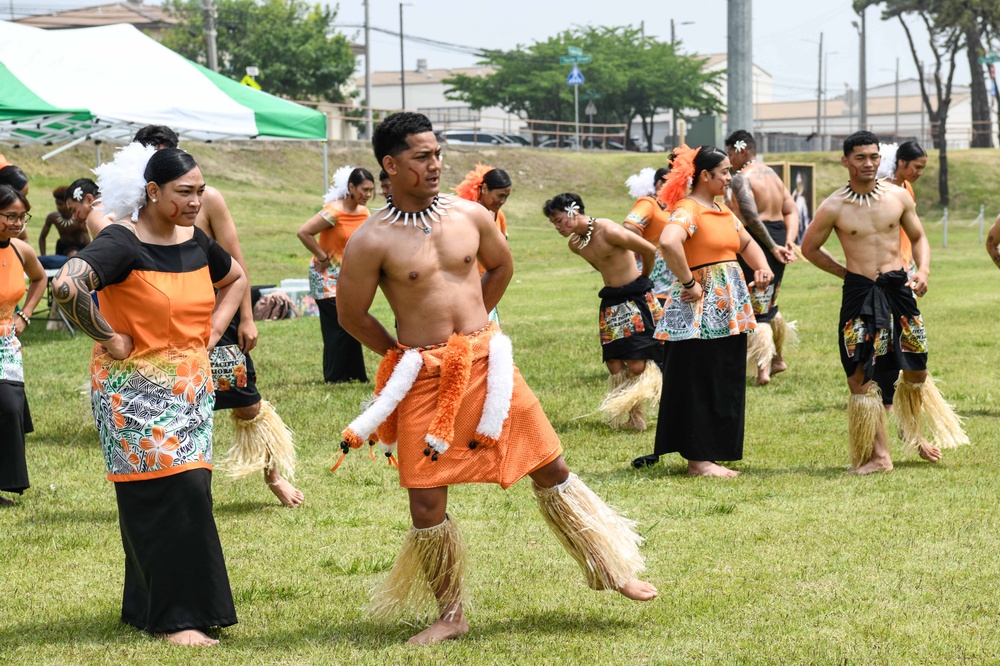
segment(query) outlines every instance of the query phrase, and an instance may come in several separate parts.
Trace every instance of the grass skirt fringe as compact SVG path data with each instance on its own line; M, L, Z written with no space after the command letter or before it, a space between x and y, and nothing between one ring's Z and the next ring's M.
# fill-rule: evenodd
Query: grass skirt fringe
M643 372L635 375L625 367L619 372L609 376L609 390L599 408L612 428L621 428L634 419L633 410L637 410L641 418L643 406L658 404L662 390L662 374L654 362L647 360Z
M929 374L923 383L912 383L905 380L901 372L896 384L895 405L895 413L898 419L900 434L908 451L915 452L924 438L925 426L933 439L933 443L941 449L952 448L969 443L969 439L963 429L961 419L954 411L953 407L946 402Z
M867 394L852 394L849 398L848 409L849 443L849 453L851 469L855 469L870 461L873 453L874 440L880 427L885 430L886 419L881 397L881 393L876 383L872 382Z
M622 517L595 494L573 473L565 482L551 488L541 488L532 484L534 493L545 521L562 544L578 563L583 571L589 587L596 590L617 590L635 579L644 568L644 561L638 549L643 540L634 530L635 522Z
M771 321L775 350L777 355L781 356L786 346L792 347L798 344L799 340L797 332L797 321L787 322L779 310Z
M769 368L777 352L776 348L775 333L770 323L759 323L752 335L748 335L747 360L747 366L749 371L754 374L760 369Z
M233 444L222 461L222 466L230 477L242 478L266 470L277 468L280 474L289 480L293 479L296 462L296 456L293 435L268 401L261 401L259 412L253 419L244 420L231 413L235 429L235 436Z
M449 517L442 523L433 527L421 529L413 527L408 531L401 550L385 581L375 589L368 611L379 617L386 618L427 619L429 609L436 609L434 619L448 608L452 617L465 602L464 579L467 556L465 546L454 520Z

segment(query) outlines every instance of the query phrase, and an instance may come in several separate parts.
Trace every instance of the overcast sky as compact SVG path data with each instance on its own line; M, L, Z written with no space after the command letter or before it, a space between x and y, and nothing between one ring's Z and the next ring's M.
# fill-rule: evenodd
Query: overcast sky
M687 52L705 54L726 52L727 0L710 0L610 2L606 0L574 0L570 2L533 0L411 0L404 7L404 33L462 46L508 49L542 40L573 25L638 25L643 22L647 34L665 41L670 39L670 19L674 18L676 35ZM815 2L800 0L753 0L753 61L773 76L775 101L816 99L820 31L824 32L824 51L829 53L828 89L830 97L842 94L846 85L858 87L859 41L850 0ZM867 11L868 87L894 81L896 61L899 57L901 79L918 75L899 21L883 22L877 9ZM473 67L476 58L464 51L406 41L404 48L406 68L414 68L417 58L426 59L430 68ZM18 14L101 4L102 0L0 0L0 16L7 19L11 6ZM372 70L399 70L399 37L372 31ZM399 31L399 1L370 0L371 26ZM343 0L336 22L347 34L363 41L362 31L347 26L364 24L364 0ZM925 33L912 23L922 57L930 59ZM967 83L971 74L963 57L957 69L956 82ZM146 0L147 4L158 4L157 0Z

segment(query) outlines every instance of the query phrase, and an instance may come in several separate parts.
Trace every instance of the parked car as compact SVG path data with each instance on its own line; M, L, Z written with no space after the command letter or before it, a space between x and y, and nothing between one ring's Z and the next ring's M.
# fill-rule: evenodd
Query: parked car
M567 136L548 139L538 144L538 148L555 148L572 149L576 147L576 142L575 137Z
M437 133L438 140L448 145L485 145L511 147L516 147L522 144L508 139L503 134L492 132L475 130L445 130Z

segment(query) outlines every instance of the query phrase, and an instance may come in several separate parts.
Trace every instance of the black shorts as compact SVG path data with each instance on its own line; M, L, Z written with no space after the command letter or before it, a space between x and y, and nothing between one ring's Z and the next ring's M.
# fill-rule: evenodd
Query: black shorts
M604 361L615 360L659 360L661 356L660 342L654 338L656 324L663 312L652 292L653 284L649 278L640 276L633 282L621 287L605 287L598 293L601 298L599 323Z

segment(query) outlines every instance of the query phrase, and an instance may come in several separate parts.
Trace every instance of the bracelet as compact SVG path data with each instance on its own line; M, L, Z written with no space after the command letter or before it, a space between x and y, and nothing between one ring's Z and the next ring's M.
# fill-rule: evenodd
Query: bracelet
M17 313L16 314L21 317L24 322L26 326L30 325L31 321L29 317L23 312L23 311L19 310L15 312Z
M693 288L696 282L696 280L694 276L693 275L691 279L689 282L683 283L682 284L682 288L686 290Z
M329 255L327 253L327 256L325 258L316 260L320 263L325 263L329 261L330 259Z

